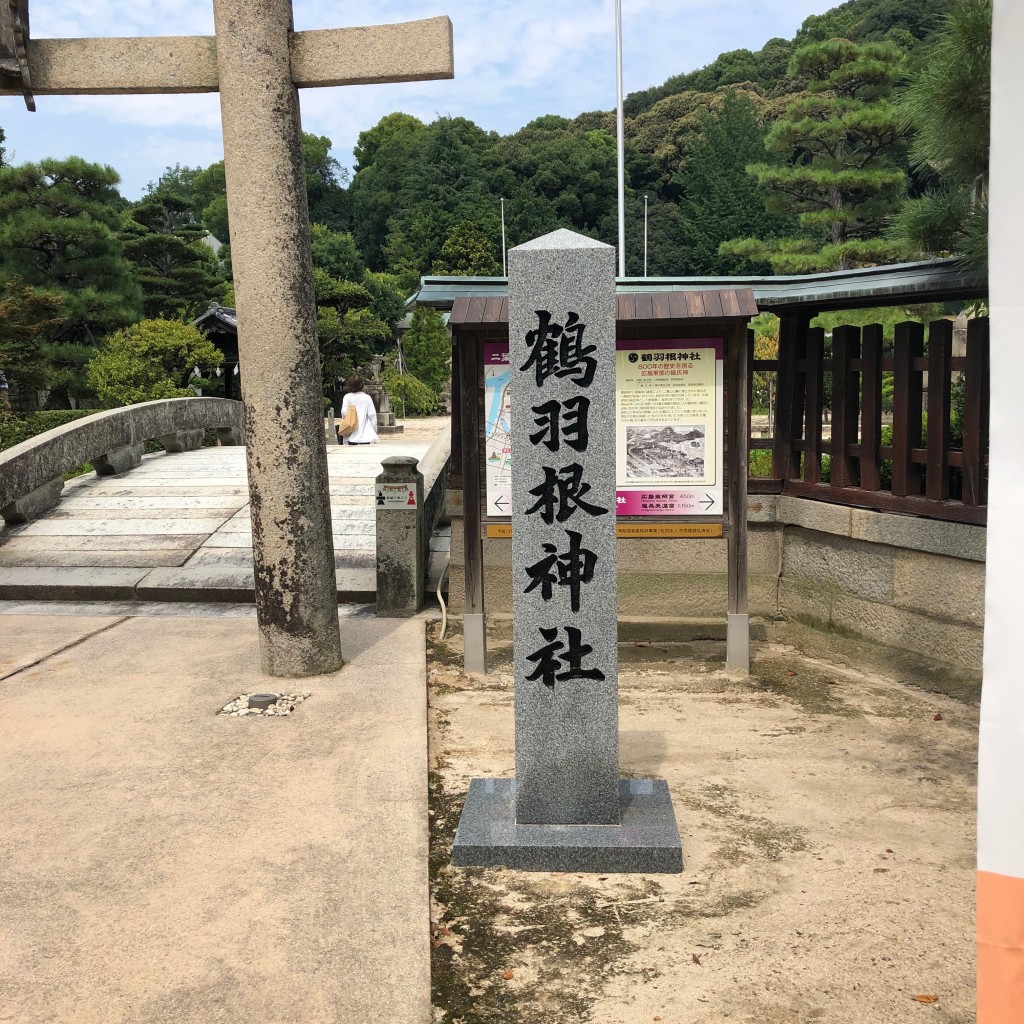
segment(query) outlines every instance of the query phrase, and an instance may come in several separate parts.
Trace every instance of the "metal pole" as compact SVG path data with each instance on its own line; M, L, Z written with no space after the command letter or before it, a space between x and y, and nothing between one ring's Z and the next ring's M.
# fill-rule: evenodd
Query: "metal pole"
M616 0L615 10L616 18L617 98L617 147L618 169L618 226L619 232L618 255L618 271L620 277L626 277L625 193L623 79L622 66L622 23L621 0Z
M644 201L645 205L644 210L644 277L647 278L648 274L648 196L644 195Z
M504 198L500 198L501 208L501 219L502 241L502 273L503 277L507 277L507 255L506 238L504 208Z

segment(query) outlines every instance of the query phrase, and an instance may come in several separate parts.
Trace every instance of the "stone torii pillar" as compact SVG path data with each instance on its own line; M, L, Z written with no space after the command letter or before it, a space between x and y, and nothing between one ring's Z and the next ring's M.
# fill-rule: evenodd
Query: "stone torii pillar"
M32 95L220 92L227 190L245 412L257 612L263 670L275 676L301 676L336 670L342 665L331 520L307 202L297 88L453 78L452 25L447 17L379 27L292 32L292 0L213 0L216 37L28 40L28 0L0 0L0 95L24 95L31 108Z

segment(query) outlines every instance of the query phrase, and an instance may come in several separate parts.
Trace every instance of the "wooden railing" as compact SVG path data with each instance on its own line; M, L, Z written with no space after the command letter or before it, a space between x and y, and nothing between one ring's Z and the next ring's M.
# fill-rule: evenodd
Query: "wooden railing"
M820 328L808 329L794 317L782 320L777 360L753 359L753 334L749 337L751 365L755 373L777 374L773 437L751 437L751 450L771 450L771 476L750 478L750 493L783 493L860 507L984 525L987 511L989 365L989 325L986 317L968 321L965 355L952 356L954 323L940 319L926 328L913 322L899 324L888 344L879 325L835 327L831 335L831 354L826 354L826 333ZM892 413L883 414L883 385L888 376L892 386ZM823 439L823 414L829 412L830 439Z

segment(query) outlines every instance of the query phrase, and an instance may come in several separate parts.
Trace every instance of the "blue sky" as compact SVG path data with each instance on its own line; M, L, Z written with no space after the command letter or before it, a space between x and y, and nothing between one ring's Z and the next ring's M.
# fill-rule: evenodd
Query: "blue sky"
M465 116L487 129L506 133L547 112L571 117L585 110L612 109L615 101L614 0L332 0L294 0L295 25L298 30L384 23L448 14L454 23L456 77L453 81L303 90L301 96L304 129L332 138L335 157L347 167L359 132L374 125L383 115L399 109L428 121L439 115ZM114 166L122 176L124 194L133 199L170 164L205 166L222 157L218 99L213 95L103 97L37 97L38 113L28 115L20 99L0 96L0 126L6 131L7 158L17 163L73 154ZM772 36L791 37L806 16L835 7L840 0L623 0L624 74L626 93L661 83L668 77L706 65L722 51L744 47L757 50ZM31 0L32 34L36 37L115 36L213 34L212 0Z

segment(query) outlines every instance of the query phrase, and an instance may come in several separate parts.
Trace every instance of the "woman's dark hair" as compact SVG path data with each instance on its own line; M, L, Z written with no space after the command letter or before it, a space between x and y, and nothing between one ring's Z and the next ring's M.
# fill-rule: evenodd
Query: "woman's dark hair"
M352 375L346 382L347 389L351 392L361 392L364 388L364 380L358 375Z

